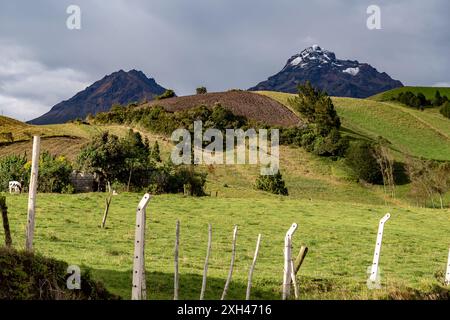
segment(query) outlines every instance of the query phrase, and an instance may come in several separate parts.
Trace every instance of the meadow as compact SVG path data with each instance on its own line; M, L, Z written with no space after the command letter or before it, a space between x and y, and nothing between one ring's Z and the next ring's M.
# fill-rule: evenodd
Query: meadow
M180 195L162 195L153 197L147 210L146 260L148 299L171 299L173 294L173 255L176 219L181 221L180 260L180 299L198 299L207 242L207 223L213 225L213 242L208 281L206 299L218 299L221 294L229 266L233 225L238 224L236 265L228 299L241 299L245 297L246 280L258 233L262 234L261 248L254 275L253 299L279 299L281 295L284 234L294 221L300 225L293 238L294 253L304 244L308 246L309 252L299 274L301 299L373 299L416 297L421 293L426 295L442 282L442 275L445 270L450 229L450 210L440 210L320 200L297 199L261 194L258 198L222 196L216 197L191 198ZM36 252L91 269L94 278L103 281L108 289L126 299L130 298L135 212L141 194L123 192L113 198L106 229L100 229L105 194L96 193L72 195L38 194L35 238ZM366 288L367 268L371 265L378 221L387 211L392 215L386 226L380 264L383 289L371 291ZM26 195L7 195L14 247L23 248L27 199Z

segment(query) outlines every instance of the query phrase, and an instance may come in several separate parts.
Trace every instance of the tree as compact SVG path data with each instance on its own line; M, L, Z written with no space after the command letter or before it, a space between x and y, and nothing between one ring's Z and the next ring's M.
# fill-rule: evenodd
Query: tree
M341 124L339 116L338 116L331 99L327 94L313 87L308 80L305 84L298 87L299 92L297 97L288 100L290 104L301 116L309 128L309 130L303 130L305 137L297 140L300 140L307 151L313 151L315 154L323 156L337 156L342 155L345 151L347 144L342 138L339 131Z
M382 175L384 188L386 194L388 194L393 198L395 198L395 188L394 165L394 160L387 146L382 143L378 143L372 151L372 153L376 160L379 166Z
M139 132L135 132L130 128L122 142L125 154L125 164L129 172L127 184L127 191L129 191L130 185L132 180L132 176L133 172L140 170L145 170L148 166L148 159L150 152L149 148L148 143L142 140L142 136Z
M380 167L375 156L375 152L374 147L371 143L364 141L357 141L359 142L352 143L347 150L346 154L345 159L346 164L354 171L359 181L360 180L365 181L370 183L379 184L383 182L383 177L381 172Z
M203 87L199 87L196 89L196 93L197 95L202 94L206 94L207 92L207 91L206 87L202 86Z
M434 105L432 106L441 106L443 102L443 98L442 98L440 93L438 89L435 93L435 96L432 104Z
M98 174L109 183L118 178L123 173L126 168L125 161L127 154L123 147L123 145L117 136L113 135L108 132L104 132L92 138L92 139L81 151L78 157L78 162L81 169L89 172Z
M287 196L288 194L288 190L285 185L285 183L279 170L275 175L261 175L257 178L255 186L256 188L257 189L273 193L274 194L278 194Z
M161 159L159 145L158 141L155 140L155 142L151 150L150 155L150 159L157 162L161 162Z

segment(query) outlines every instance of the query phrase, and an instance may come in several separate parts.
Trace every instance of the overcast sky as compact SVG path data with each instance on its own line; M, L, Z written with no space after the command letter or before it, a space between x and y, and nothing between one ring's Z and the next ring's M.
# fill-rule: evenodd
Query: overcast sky
M316 1L288 0L101 0L79 1L44 0L36 1L14 0L0 0L0 113L22 120L29 120L46 112L55 104L70 97L93 82L119 69L139 69L165 87L174 89L178 95L192 94L197 86L204 85L210 92L236 88L247 89L280 70L288 58L314 43L333 52L341 59L352 59L367 63L408 85L450 85L450 18L450 0L391 0L387 1L363 0L320 0ZM73 3L81 8L81 30L70 30L66 27L67 7ZM381 8L381 30L368 30L366 8L374 3Z

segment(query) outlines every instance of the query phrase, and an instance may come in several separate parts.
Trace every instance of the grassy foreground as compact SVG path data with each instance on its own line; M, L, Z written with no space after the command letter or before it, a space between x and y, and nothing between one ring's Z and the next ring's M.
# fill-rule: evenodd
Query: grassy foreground
M180 195L155 196L149 204L146 244L146 258L148 298L153 299L171 299L173 292L173 252L176 219L181 220L180 263L180 299L198 299L207 242L207 223L213 225L213 242L206 296L207 299L219 299L221 294L230 263L232 230L235 223L239 225L236 264L228 299L241 299L245 297L246 280L258 233L262 233L262 244L254 276L253 299L279 299L283 272L283 237L292 222L298 222L299 228L293 239L295 254L303 243L311 249L299 274L301 299L354 299L402 297L415 291L428 292L433 285L438 285L445 269L448 250L448 235L450 231L450 211L350 203L320 200L314 201L261 195L251 198L224 198L220 197L187 198ZM35 238L35 250L45 255L90 268L95 279L103 281L107 289L127 299L130 297L135 210L141 194L122 193L113 198L106 229L100 229L105 194L89 194L67 195L39 194ZM366 288L367 269L371 262L379 219L388 211L393 215L386 225L380 265L383 289L371 291ZM24 245L27 199L26 195L6 195L14 246L19 249ZM3 242L3 229L0 235Z

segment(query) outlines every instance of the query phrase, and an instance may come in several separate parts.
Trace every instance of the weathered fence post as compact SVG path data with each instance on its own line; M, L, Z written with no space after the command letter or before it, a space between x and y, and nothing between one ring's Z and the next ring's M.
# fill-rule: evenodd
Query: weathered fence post
M228 275L223 292L221 299L221 300L225 300L230 283L231 282L234 265L235 260L236 248L237 229L238 229L237 225L235 225L233 234L232 247L232 255L231 259L230 268Z
M450 285L450 248L449 251L447 265L446 273L445 278L445 283L446 285Z
M33 251L33 245L35 222L35 213L36 197L38 182L39 161L40 153L40 136L33 136L32 162L30 181L29 189L28 208L27 219L26 236L26 240L25 247L27 251Z
M308 251L308 247L304 246L301 246L299 253L296 259L295 258L294 269L294 274L297 274L306 256Z
M145 256L145 235L146 213L146 208L150 200L150 194L146 193L141 200L137 208L136 215L135 236L135 240L133 266L132 296L132 300L141 300L146 298Z
M179 265L178 261L179 255L179 247L180 227L180 222L181 221L177 220L176 225L176 239L175 243L174 262L175 269L174 272L174 300L178 300L179 286Z
M2 196L0 196L0 209L2 213L3 229L4 227L5 237L5 243L6 247L11 247L12 245L12 240L9 226L9 222L8 218L7 211L6 197Z
M371 268L370 275L368 281L374 283L378 277L378 269L379 261L381 250L382 240L383 236L384 226L386 222L390 218L390 214L388 213L380 220L379 225L376 242L374 254L373 261Z
M292 236L296 230L298 226L296 223L293 223L287 232L285 236L284 249L284 267L283 284L282 299L285 300L289 297L290 292L291 274L292 252L291 254L292 248Z
M110 187L109 188L109 194L105 199L105 209L102 221L101 228L105 228L106 224L106 222L109 211L110 206L112 199L113 194ZM110 185L108 181L108 186Z
M252 280L253 272L255 267L258 254L260 245L261 238L261 234L259 234L258 237L255 251L252 263L249 271L247 288L246 295L246 300L250 300L250 296L252 284Z
M206 256L205 261L203 274L202 285L200 296L200 300L203 300L204 298L206 288L207 276L208 266L211 249L212 241L212 227L210 223L208 226L208 243Z

